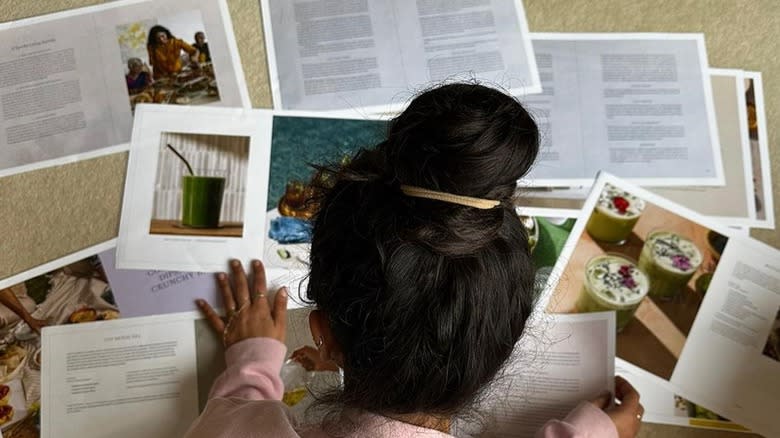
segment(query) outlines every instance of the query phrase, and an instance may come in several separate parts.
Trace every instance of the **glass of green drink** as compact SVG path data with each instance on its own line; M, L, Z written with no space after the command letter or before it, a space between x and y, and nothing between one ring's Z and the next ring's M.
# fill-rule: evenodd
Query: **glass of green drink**
M595 256L586 263L582 289L576 303L577 312L583 313L615 310L616 314L616 328L619 333L630 321L641 302L648 293L650 282L646 275L637 267L634 261L622 255L608 253Z
M673 232L660 230L651 232L645 242L639 258L639 268L649 276L651 283L649 295L652 297L667 300L674 298L687 284L701 264L703 259L700 251L696 245L689 239Z
M586 230L592 238L598 241L617 244L623 244L629 237L645 206L645 202L641 199L610 184L606 184L586 225Z
M220 214L225 184L225 177L196 176L187 175L182 177L182 225L195 228L219 228Z

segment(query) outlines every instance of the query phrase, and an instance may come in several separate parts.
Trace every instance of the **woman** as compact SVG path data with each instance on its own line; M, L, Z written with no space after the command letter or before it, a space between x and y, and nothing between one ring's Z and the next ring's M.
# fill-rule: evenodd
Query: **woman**
M534 307L534 271L526 233L515 212L513 198L518 180L530 170L539 150L539 134L535 122L518 101L502 92L474 84L450 84L422 93L390 124L386 140L357 154L344 165L321 169L330 176L328 187L324 187L314 222L306 300L316 306L309 318L311 332L321 360L331 362L343 370L343 385L317 397L329 413L323 423L299 429L280 400L284 389L278 374L286 353L284 344L287 298L285 289L268 299L262 263L253 261L251 286L239 261L231 263L232 285L226 273L216 277L229 319L225 323L203 299L197 303L226 345L226 371L216 380L204 411L185 437L190 438L241 438L422 437L451 438L451 419L472 411L489 384L510 357ZM625 380L616 379L617 406L609 406L610 395L583 402L563 420L550 420L536 435L545 438L627 438L636 436L643 411L638 394Z
M174 37L168 29L159 25L155 25L149 31L147 48L150 63L153 69L153 75L155 79L173 75L181 71L182 67L181 52L186 52L193 67L198 68L198 59L199 53L197 49L180 39Z

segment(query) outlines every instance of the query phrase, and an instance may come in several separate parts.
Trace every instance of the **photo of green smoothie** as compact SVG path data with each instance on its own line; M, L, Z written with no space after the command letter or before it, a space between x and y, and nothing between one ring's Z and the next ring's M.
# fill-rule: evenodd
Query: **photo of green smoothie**
M182 177L182 217L181 222L183 226L198 228L219 228L220 216L226 178L222 177L210 177L186 175Z
M163 132L161 136L154 190L153 210L149 228L150 234L214 237L243 237L244 205L247 189L246 184L249 153L249 137L191 133Z
M606 184L586 225L586 229L592 238L601 242L616 244L623 244L629 237L645 206L645 201L623 190L617 188L609 184Z
M631 320L640 303L648 293L650 285L649 279L636 265L632 260L622 255L608 253L594 256L586 264L582 289L576 302L576 310L582 313L615 310L616 314L616 328L619 333Z
M639 257L639 267L650 279L650 296L664 300L670 300L679 294L685 287L701 264L703 259L701 252L693 242L688 238L670 231L653 231L647 237Z

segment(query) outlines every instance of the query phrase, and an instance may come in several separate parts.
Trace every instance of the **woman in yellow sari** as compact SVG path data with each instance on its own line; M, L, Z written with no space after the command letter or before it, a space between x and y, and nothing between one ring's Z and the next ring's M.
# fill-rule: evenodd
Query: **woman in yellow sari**
M153 75L155 79L173 75L179 72L182 68L181 52L184 51L189 55L190 62L194 67L198 68L198 61L199 51L195 48L182 40L174 37L168 29L159 25L155 25L149 31L147 48L149 57L149 61L153 69Z

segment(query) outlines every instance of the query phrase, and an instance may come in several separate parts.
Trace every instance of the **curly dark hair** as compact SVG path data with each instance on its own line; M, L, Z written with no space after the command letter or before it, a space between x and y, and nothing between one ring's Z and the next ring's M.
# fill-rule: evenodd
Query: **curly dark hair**
M372 149L362 149L346 164L318 168L328 176L314 221L306 299L325 314L344 355L344 387L322 397L321 402L388 415L415 413L454 415L471 405L508 359L532 311L534 270L526 233L511 202L519 179L529 171L539 151L539 131L533 119L518 101L500 91L470 82L438 86L417 96L402 113L389 124L387 139ZM404 184L473 197L501 200L500 207L487 210L403 195L398 186Z
M175 37L171 33L166 27L159 25L155 25L150 28L148 35L147 41L147 45L153 48L159 44L157 41L156 36L159 32L163 32L167 35L168 39L172 39Z

